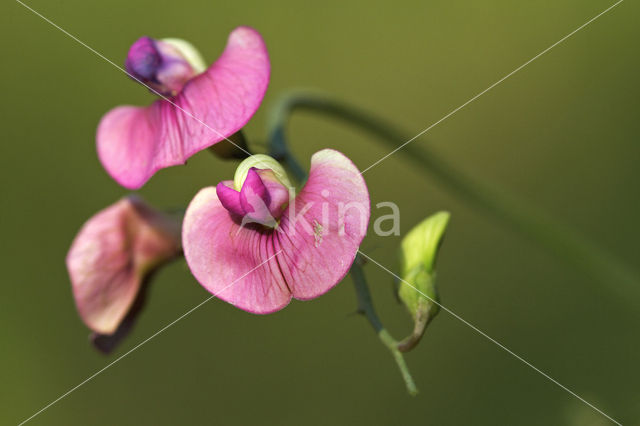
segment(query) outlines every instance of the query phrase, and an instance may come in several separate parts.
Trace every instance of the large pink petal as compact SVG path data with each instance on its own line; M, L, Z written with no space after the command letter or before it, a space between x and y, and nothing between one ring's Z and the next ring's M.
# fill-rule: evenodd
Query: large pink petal
M357 168L347 157L335 150L325 149L312 156L309 177L304 187L295 199L295 216L293 208L285 211L280 224L280 230L275 233L275 250L283 250L278 257L281 270L288 285L296 299L307 300L320 296L332 288L344 278L352 264L366 232L370 216L370 203L368 191L364 180Z
M123 106L114 108L103 117L97 130L97 146L99 158L107 171L119 184L131 189L138 189L159 169L184 163L190 156L234 134L246 124L259 107L267 88L270 72L270 65L266 47L262 38L258 32L248 27L239 27L230 34L226 47L220 58L203 73L189 81L178 96L170 99L177 107L161 98L148 107Z
M282 278L273 248L272 234L258 231L259 225L252 224L242 227L231 216L218 199L215 187L209 187L201 190L190 203L183 222L183 242L185 257L194 276L210 293L244 310L255 313L264 314L280 310L288 304L291 298L291 293Z

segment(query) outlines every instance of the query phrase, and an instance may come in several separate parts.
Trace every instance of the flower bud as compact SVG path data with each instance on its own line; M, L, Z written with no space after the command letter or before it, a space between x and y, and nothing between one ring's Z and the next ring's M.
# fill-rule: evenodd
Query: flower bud
M250 223L257 223L270 228L277 227L278 221L289 202L291 185L284 169L277 161L267 155L257 154L249 157L239 164L233 181L224 181L219 183L216 188L217 195L222 205L235 216L241 219L243 225Z
M439 310L437 290L435 284L435 260L450 216L448 212L439 212L429 217L413 228L404 238L401 245L401 280L398 290L398 296L408 310L414 320L414 332L398 346L401 351L408 351L416 345L424 333L426 326Z
M125 64L127 72L141 82L150 87L162 95L169 96L175 96L180 92L185 83L206 69L205 63L197 50L189 43L180 39L168 39L156 40L145 36L137 40L130 48Z

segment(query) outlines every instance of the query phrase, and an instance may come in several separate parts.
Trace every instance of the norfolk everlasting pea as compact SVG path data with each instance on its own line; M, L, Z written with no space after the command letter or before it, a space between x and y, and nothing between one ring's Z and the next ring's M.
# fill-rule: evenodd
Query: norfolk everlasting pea
M146 282L155 269L181 254L180 225L178 220L154 209L139 198L130 195L99 212L87 221L76 236L66 257L66 262L71 281L74 299L81 318L94 333L93 340L99 348L108 351L113 344L106 336L113 336L119 339L128 331L142 302Z
M239 308L255 314L268 314L286 307L292 299L313 300L337 285L351 269L358 297L359 312L365 313L383 343L391 350L412 395L417 391L400 352L416 345L427 323L412 311L414 300L401 287L400 294L417 321L413 335L399 343L382 326L372 306L361 262L353 264L370 220L370 199L365 181L353 162L336 150L327 149L314 153L306 182L297 195L284 169L272 156L249 154L241 129L257 110L267 89L271 66L261 34L246 26L232 30L222 56L208 68L195 48L184 40L141 37L131 46L125 64L128 75L160 97L148 107L120 106L106 113L97 127L97 150L102 165L117 182L130 189L140 188L161 168L182 164L194 153L207 148L223 158L246 158L237 168L234 179L198 191L186 210L180 235L180 221L155 210L136 197L128 197L93 216L77 234L66 259L78 313L92 332L91 339L97 348L108 353L128 333L144 303L150 277L161 265L183 254L196 280L210 293ZM282 125L269 132L270 153L285 160L299 181L306 175L288 150ZM278 125L297 103L287 101L284 108L277 108ZM425 303L415 302L419 314ZM420 235L412 239L411 247L420 239ZM226 138L231 144L216 144Z
M240 164L233 181L223 181L215 187L204 188L192 200L185 214L182 237L185 257L193 275L209 292L241 309L258 314L267 314L284 308L292 299L309 300L324 294L342 280L353 263L359 246L366 233L370 215L369 194L364 180L355 165L346 157L337 151L326 149L313 154L308 180L297 196L293 194L283 169L275 160L264 155L250 157Z
M101 162L109 174L121 185L130 189L140 188L161 168L182 164L192 155L234 135L246 124L259 107L267 88L270 74L270 65L266 47L259 33L250 27L237 27L229 36L225 50L215 63L206 68L200 54L187 42L177 39L155 40L144 36L131 46L125 66L129 75L162 97L146 107L120 106L111 110L102 118L97 131L97 150Z

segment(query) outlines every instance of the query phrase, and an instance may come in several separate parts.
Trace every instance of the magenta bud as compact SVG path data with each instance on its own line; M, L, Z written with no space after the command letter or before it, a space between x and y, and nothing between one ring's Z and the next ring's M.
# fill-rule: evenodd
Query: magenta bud
M132 77L161 94L167 96L176 96L181 90L185 83L204 70L204 64L199 55L191 45L181 40L170 39L158 40L144 36L137 40L130 48L125 64L126 70Z

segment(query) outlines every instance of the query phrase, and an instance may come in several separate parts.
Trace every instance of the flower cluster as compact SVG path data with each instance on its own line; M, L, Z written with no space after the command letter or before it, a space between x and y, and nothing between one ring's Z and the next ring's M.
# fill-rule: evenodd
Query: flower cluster
M307 181L297 194L284 169L276 160L263 154L251 155L239 164L234 178L200 190L190 203L182 221L159 211L134 196L127 197L98 213L85 223L73 242L67 257L67 266L78 311L85 324L94 332L93 341L102 350L109 351L129 329L139 310L150 275L162 265L183 254L191 271L199 283L215 296L249 312L265 314L282 309L293 299L307 300L320 296L340 282L351 266L367 229L370 211L368 190L356 166L344 154L326 148L313 155ZM189 157L237 134L258 110L266 91L270 75L270 64L264 41L258 32L248 27L240 27L232 31L222 55L208 68L195 48L184 40L142 37L131 46L125 64L128 75L159 97L148 107L120 106L108 112L100 121L97 132L97 152L103 166L116 182L129 189L139 189L160 169L185 163Z

